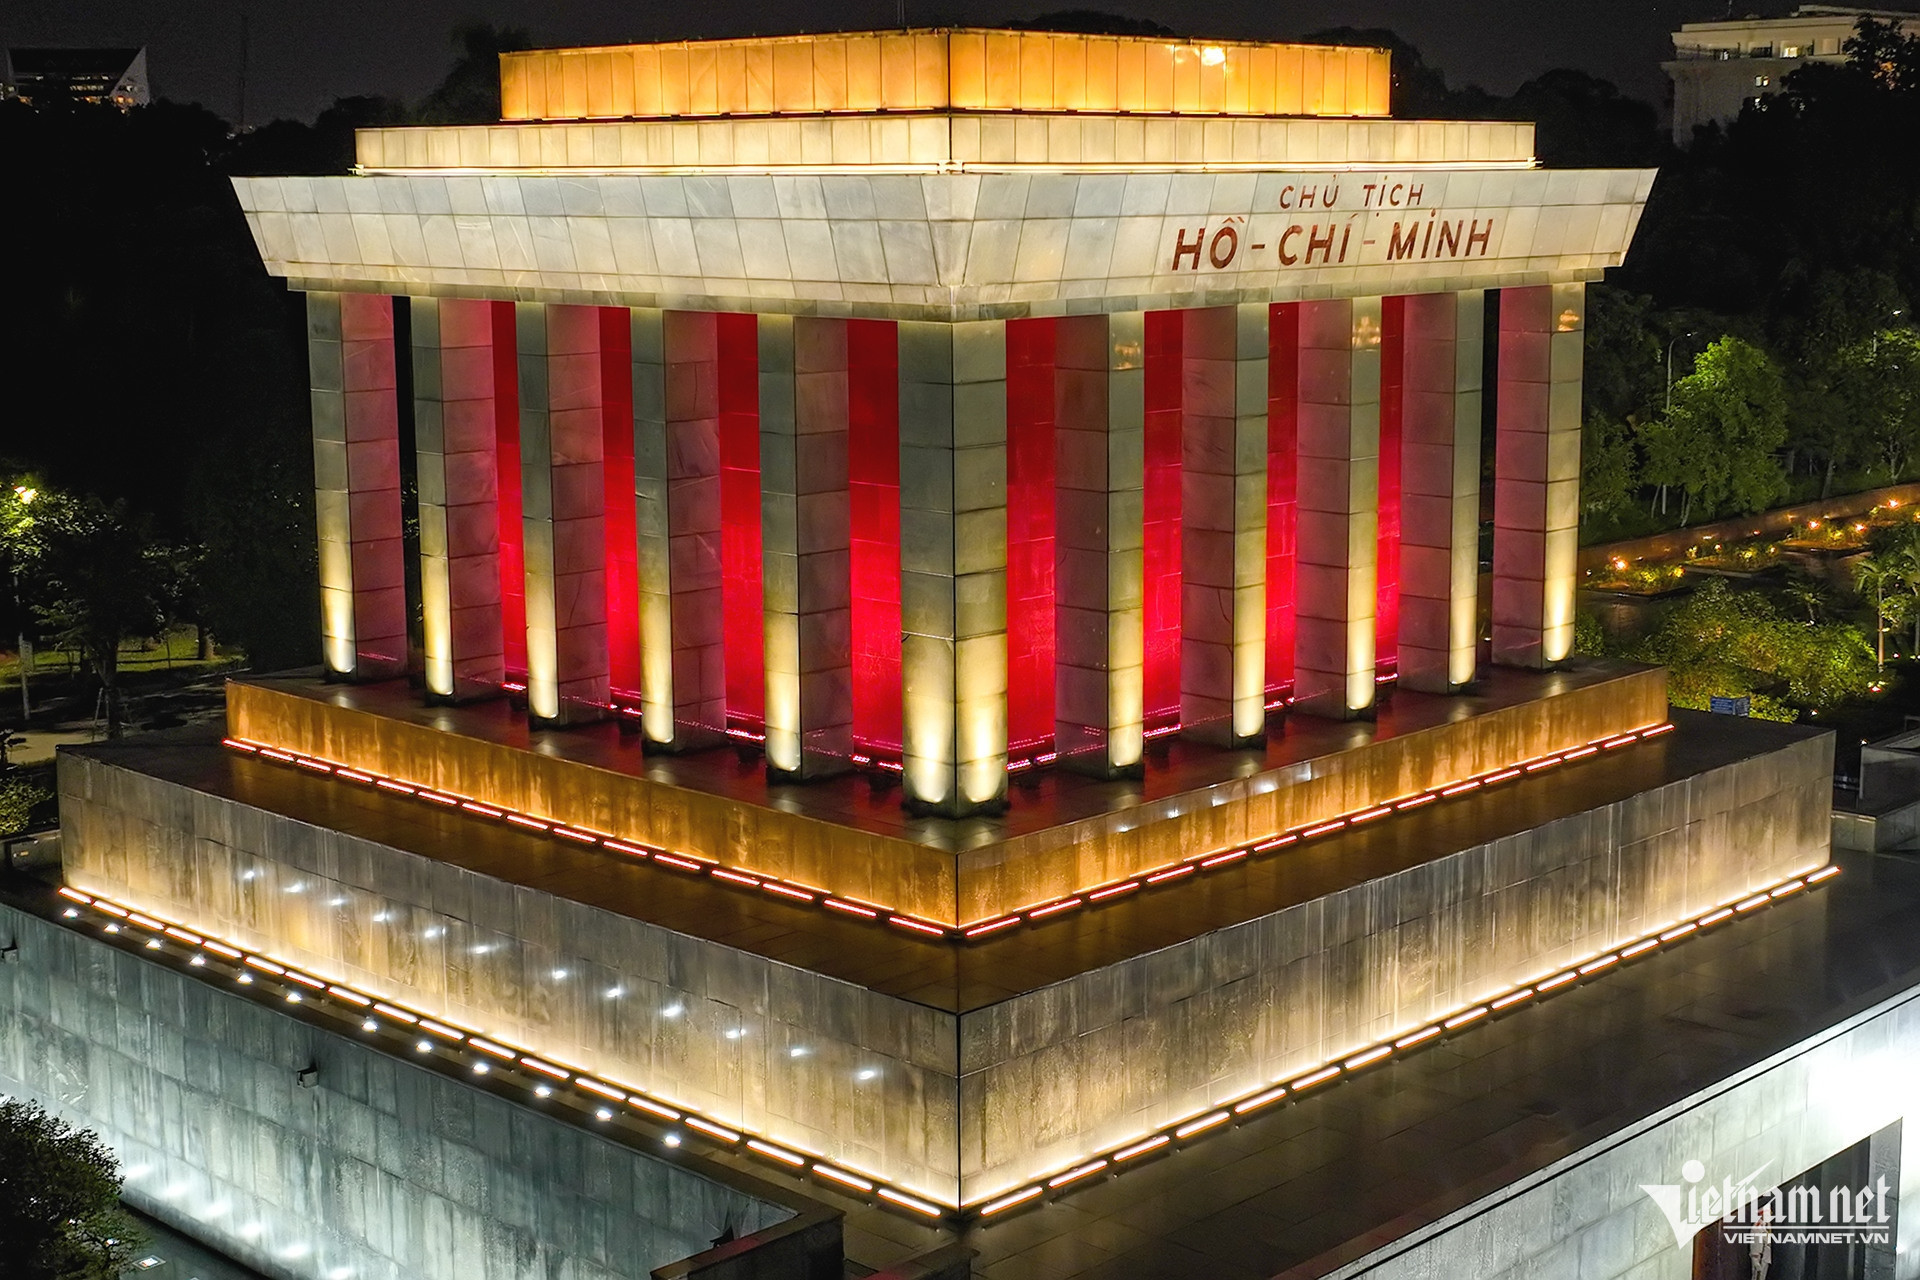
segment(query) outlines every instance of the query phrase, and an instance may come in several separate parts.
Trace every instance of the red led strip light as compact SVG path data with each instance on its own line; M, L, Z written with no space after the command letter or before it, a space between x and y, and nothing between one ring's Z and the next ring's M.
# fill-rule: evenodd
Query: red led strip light
M801 904L818 906L929 938L958 941L981 938L1022 923L1031 924L1200 871L1210 870L1343 830L1352 825L1468 793L1670 732L1674 725L1666 722L1404 797L1376 806L1227 848L1200 853L1176 863L956 927L928 921L880 904L851 902L822 889L739 868L729 868L699 856L582 829L313 757L277 749L244 739L224 738L223 744L236 751L408 797L584 846L597 846L635 860L650 861L724 884Z

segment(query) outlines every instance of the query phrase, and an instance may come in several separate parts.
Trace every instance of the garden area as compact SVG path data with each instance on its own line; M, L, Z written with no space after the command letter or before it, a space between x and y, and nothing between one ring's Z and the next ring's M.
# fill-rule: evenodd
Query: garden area
M1753 717L1831 725L1839 736L1837 772L1850 774L1861 742L1897 730L1920 711L1920 509L1890 499L1855 517L1798 519L1776 534L1737 540L1702 540L1670 557L1633 559L1613 554L1583 576L1577 650L1667 666L1673 705L1704 710L1717 698L1748 699Z

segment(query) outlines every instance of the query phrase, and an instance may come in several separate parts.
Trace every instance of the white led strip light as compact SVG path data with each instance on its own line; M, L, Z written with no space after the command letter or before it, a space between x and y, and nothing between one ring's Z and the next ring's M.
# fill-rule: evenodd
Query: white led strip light
M617 1114L606 1103L626 1106L653 1123L681 1123L714 1146L746 1155L787 1172L806 1171L841 1191L856 1191L882 1207L895 1207L919 1218L992 1218L1133 1166L1131 1162L1222 1129L1272 1105L1390 1059L1693 936L1838 876L1840 867L1829 864L1796 875L1694 917L1669 923L1617 948L1522 983L1370 1045L1356 1046L1317 1068L1213 1106L1091 1156L1084 1155L1015 1187L956 1204L698 1115L684 1106L521 1047L504 1038L456 1026L345 983L328 981L278 961L67 886L57 892L72 903L61 914L71 922L90 909L106 933L151 950L165 950L163 937L184 945L192 968L222 965L239 985L257 985L253 971L282 984L287 1004L331 1002L369 1034L383 1029L382 1018L403 1034L427 1032L414 1043L416 1052L473 1049L468 1065L476 1076L508 1072L538 1100L552 1097L558 1085L590 1096L579 1100L603 1124ZM663 1144L678 1148L682 1138L670 1132ZM152 931L150 938L128 933L133 927Z
M71 903L61 914L69 921L82 920L84 911L95 912L106 933L120 935L120 941L164 952L166 940L179 943L190 967L223 972L241 985L280 984L286 1004L329 1004L369 1033L390 1029L408 1037L423 1032L415 1042L416 1053L473 1051L462 1059L476 1076L510 1077L536 1099L549 1099L562 1087L577 1090L576 1100L602 1124L618 1115L608 1104L630 1107L638 1118L682 1125L716 1147L752 1155L789 1172L808 1171L838 1188L859 1191L924 1218L944 1218L953 1208L921 1192L712 1120L684 1106L523 1047L505 1038L455 1024L350 984L320 978L283 962L156 919L99 896L62 886L57 892ZM680 1147L683 1135L670 1132L663 1145ZM150 938L132 932L135 926L153 931Z

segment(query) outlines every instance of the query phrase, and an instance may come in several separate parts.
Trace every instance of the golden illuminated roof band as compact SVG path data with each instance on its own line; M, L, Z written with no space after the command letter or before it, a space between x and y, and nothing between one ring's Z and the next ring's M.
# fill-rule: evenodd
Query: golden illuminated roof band
M1318 45L1189 40L983 29L938 29L880 33L867 32L531 51L501 57L503 119L521 121L894 112L1083 112L1258 116L1384 117L1389 114L1390 66L1385 50Z

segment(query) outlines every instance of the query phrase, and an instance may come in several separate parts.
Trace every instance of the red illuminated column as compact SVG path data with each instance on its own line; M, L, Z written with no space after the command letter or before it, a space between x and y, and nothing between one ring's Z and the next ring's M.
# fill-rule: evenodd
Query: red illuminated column
M765 716L764 621L757 317L749 313L724 313L715 318L718 327L723 607L726 630L725 658L726 714L729 727L757 736L763 729Z
M1561 661L1572 651L1576 565L1584 311L1584 284L1505 289L1500 295L1493 596L1493 660L1499 664L1537 668Z
M848 472L848 324L841 320L767 315L759 318L760 452L762 483L767 765L772 778L806 779L849 769L853 747Z
M426 688L434 697L460 699L497 693L505 678L499 562L496 374L492 303L483 300L420 298L410 304L420 535L422 608Z
M528 707L535 722L560 724L584 722L605 717L609 693L606 578L603 389L600 309L586 306L521 303L516 307L519 384L528 660Z
M1378 463L1379 481L1377 507L1375 639L1375 663L1377 675L1389 676L1398 670L1401 597L1401 546L1402 542L1404 363L1407 300L1400 295L1382 298Z
M639 701L641 684L636 478L634 469L635 431L631 353L632 311L623 307L602 307L598 309L601 349L604 542L609 699L629 707Z
M1275 706L1292 691L1295 674L1295 606L1297 554L1297 444L1299 333L1299 303L1273 304L1269 309L1269 365L1267 422L1266 621L1265 689L1268 706Z
M1381 304L1377 297L1299 303L1296 429L1297 469L1297 549L1295 699L1300 711L1348 719L1372 706L1375 689L1375 638Z
M507 679L524 685L527 673L526 581L524 546L523 493L520 451L520 420L516 306L510 302L490 302L495 389L495 447L498 556L502 648Z
M307 294L312 424L314 448L323 650L328 677L358 681L381 680L405 673L407 661L407 607L401 527L398 427L392 299L384 295L318 292Z
M1267 503L1268 307L1262 304L1185 311L1183 422L1181 722L1184 734L1219 745L1236 746L1263 739L1265 726Z
M1145 320L1142 312L1063 317L1056 321L1056 742L1062 764L1101 777L1140 775L1144 741L1142 568Z
M848 467L854 741L857 752L875 761L898 761L903 743L903 672L902 668L900 383L897 328L892 321L854 320L846 321Z
M1014 761L1029 760L1052 751L1055 722L1055 356L1055 320L1035 317L1006 323L1007 507L1007 704L1009 749Z
M1183 458L1186 323L1189 311L1163 310L1145 313L1144 440L1142 499L1143 718L1148 732L1174 729L1180 724L1182 696Z
M725 730L725 626L721 578L720 435L717 326L714 314L636 309L632 321L632 359L643 663L643 729L650 744L677 749L699 748L719 741Z
M1402 463L1399 598L1399 680L1406 688L1437 693L1453 692L1474 679L1476 653L1484 292L1475 290L1406 296L1401 399Z
M1007 773L1007 407L1005 322L917 323L898 324L900 582L903 688L903 784L909 808L957 817L994 810L1004 805Z

